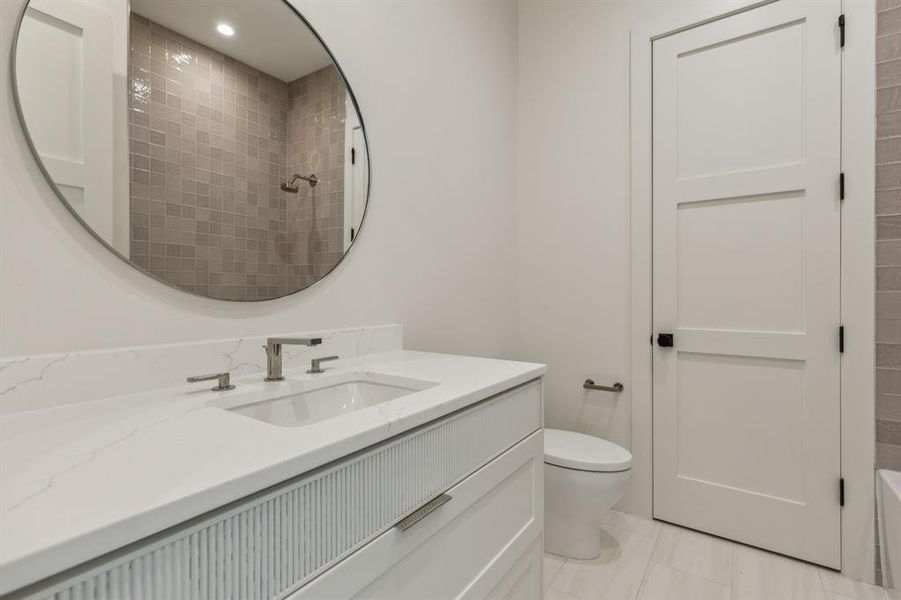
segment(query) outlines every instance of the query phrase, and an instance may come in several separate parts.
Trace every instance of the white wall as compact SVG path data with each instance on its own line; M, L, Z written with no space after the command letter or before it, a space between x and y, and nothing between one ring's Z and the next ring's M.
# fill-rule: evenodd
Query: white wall
M24 3L20 0L0 3L0 236L0 357L56 352L390 322L404 323L408 347L484 355L510 355L515 337L515 223L514 168L517 22L514 2L300 2L296 3L328 42L351 81L371 138L373 173L370 210L357 243L337 271L311 289L283 299L261 303L229 303L196 298L155 282L116 258L86 233L48 188L28 150L16 116L10 88L9 54L14 26Z
M519 203L519 326L521 341L517 358L547 362L547 424L592 433L631 447L631 388L629 378L629 200L630 29L662 22L692 22L736 8L743 0L697 0L693 2L633 1L521 0L519 7L518 199ZM585 392L580 385L587 377L608 385L618 380L626 385L624 393Z
M598 434L629 447L630 419L628 368L628 239L629 21L642 9L618 2L520 2L518 149L520 344L518 358L548 362L547 390L547 425ZM580 385L587 377L607 386L618 380L627 386L624 393L585 392Z

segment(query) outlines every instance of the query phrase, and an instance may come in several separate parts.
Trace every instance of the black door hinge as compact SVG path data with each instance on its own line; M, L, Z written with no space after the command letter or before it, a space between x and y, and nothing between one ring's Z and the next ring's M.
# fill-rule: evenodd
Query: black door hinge
M350 230L350 239L352 242L355 238L355 228L352 227Z
M840 200L845 200L845 175L842 171L839 178L839 196Z
M839 330L839 352L842 353L844 352L844 327L840 325Z
M843 477L839 481L839 502L842 507L845 505L845 481Z
M352 147L351 150L351 163L352 165L355 164L355 148Z
M840 47L844 48L845 44L845 15L843 14L838 16L838 23L840 34Z

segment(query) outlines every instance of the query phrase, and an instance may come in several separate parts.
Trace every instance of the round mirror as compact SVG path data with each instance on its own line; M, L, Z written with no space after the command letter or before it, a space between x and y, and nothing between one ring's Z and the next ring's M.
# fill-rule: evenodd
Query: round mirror
M328 274L343 258L360 230L368 199L369 157L363 125L353 94L328 49L300 15L281 0L30 0L21 19L15 47L14 83L19 111L32 150L57 195L99 240L131 264L163 282L189 292L218 299L245 301L272 299L302 290Z

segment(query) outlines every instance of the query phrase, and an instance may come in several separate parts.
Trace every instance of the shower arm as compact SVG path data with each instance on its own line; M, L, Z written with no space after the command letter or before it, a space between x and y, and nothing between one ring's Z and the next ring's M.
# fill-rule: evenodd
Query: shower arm
M305 175L300 175L299 173L295 173L293 177L291 177L291 181L287 183L288 187L296 187L295 183L298 179L302 179L311 185L309 187L316 187L316 184L319 183L319 178L315 174Z

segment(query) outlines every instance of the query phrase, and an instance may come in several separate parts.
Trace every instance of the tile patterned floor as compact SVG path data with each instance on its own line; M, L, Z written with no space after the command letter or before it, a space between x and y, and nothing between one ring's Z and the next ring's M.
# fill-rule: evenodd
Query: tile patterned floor
M598 559L587 561L568 559L549 554L544 557L545 600L891 600L885 589L850 580L832 571L682 528L611 511L605 521L604 550Z

